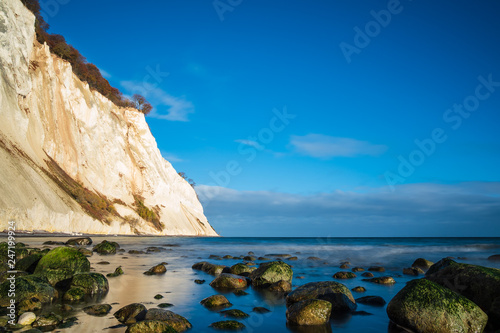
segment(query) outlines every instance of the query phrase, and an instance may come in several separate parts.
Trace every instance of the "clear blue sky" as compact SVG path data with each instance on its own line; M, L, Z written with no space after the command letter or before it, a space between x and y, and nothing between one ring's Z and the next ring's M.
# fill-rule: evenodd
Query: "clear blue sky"
M494 0L441 2L431 1L267 1L257 0L185 1L118 1L76 0L68 1L40 1L51 32L61 34L91 62L97 65L112 84L128 95L143 93L156 108L147 120L163 154L176 168L195 180L209 220L222 235L285 236L500 236L500 3Z

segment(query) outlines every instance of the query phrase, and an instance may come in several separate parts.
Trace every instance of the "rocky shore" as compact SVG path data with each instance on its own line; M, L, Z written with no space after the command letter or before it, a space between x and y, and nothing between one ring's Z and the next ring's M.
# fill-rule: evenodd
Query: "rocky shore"
M328 280L295 285L304 276L294 276L293 263L298 258L290 253L268 254L258 257L251 252L235 256L227 254L211 255L204 261L195 262L191 268L205 277L191 283L209 285L214 292L211 296L199 299L199 307L221 314L223 320L215 321L209 327L215 331L237 331L246 329L244 320L252 316L263 316L272 310L265 307L254 307L251 313L233 307L225 295L231 293L239 297L249 295L247 291L253 290L286 303L286 325L290 330L298 332L331 332L330 322L333 318L344 315L371 315L365 311L358 311L359 304L386 309L390 324L389 331L432 332L494 332L500 330L500 269L460 263L450 258L445 258L435 263L418 257L410 267L401 267L401 273L412 278L390 301L376 295L365 295L367 288L359 286L349 290L344 281L358 280L389 289L396 283L398 276L387 273L383 265L360 267L347 262L339 262L339 270ZM89 257L96 255L100 259L94 265L107 265L106 258L121 253L130 256L166 252L164 247L147 247L142 250L121 248L118 243L105 240L96 244L88 236L65 241L47 241L40 249L19 242L15 246L15 267L9 267L8 243L0 243L0 331L44 332L70 328L69 331L83 331L75 314L75 305L88 316L100 317L113 316L117 324L111 328L127 332L183 332L191 329L197 332L197 322L191 322L182 314L166 309L174 305L165 302L153 307L141 302L118 306L102 302L110 289L109 279L119 279L128 272L121 267L111 267L106 275L93 271ZM160 262L144 271L144 281L168 273L168 262ZM239 260L235 265L224 265L224 260ZM309 256L308 261L320 262L319 258ZM500 256L494 255L488 259L495 262ZM9 294L15 285L15 297ZM155 299L160 300L165 296L158 294ZM363 297L353 297L361 293Z

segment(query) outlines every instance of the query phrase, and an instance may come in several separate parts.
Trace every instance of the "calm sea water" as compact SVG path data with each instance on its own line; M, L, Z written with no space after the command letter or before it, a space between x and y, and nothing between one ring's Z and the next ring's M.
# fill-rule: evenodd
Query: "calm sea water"
M131 303L143 303L148 308L154 308L160 303L172 303L170 310L187 318L193 325L193 332L216 332L208 327L211 323L224 319L219 313L209 311L199 304L202 299L218 293L208 285L214 277L190 268L195 262L206 261L230 266L242 260L213 260L207 258L212 254L222 256L228 254L234 256L245 255L252 250L257 257L272 253L286 253L297 256L300 260L288 262L294 267L293 288L309 282L334 280L331 276L340 270L340 262L349 261L352 265L367 268L372 265L383 265L386 269L385 273L374 272L375 276L389 275L394 277L397 283L391 287L362 282L361 272L356 279L339 281L350 287L363 286L368 290L364 293L352 293L355 298L372 295L382 296L387 302L413 277L402 275L402 269L410 266L416 258L422 257L435 262L448 256L465 258L456 261L499 268L500 263L486 260L489 255L500 254L500 238L194 238L172 237L93 237L94 245L105 239L118 242L124 250L142 250L150 246L162 246L169 249L165 252L135 255L124 253L108 256L94 255L89 258L93 271L105 274L113 272L116 267L122 265L125 275L109 279L110 293L96 302L112 304L113 308L110 314L104 317L91 317L80 310L89 303L74 305L75 311L70 315L78 317L78 325L58 331L66 332L125 332L125 327L113 327L120 323L111 315L121 307ZM286 327L286 308L283 300L277 300L248 288L249 295L237 297L231 293L225 294L235 308L250 314L249 318L240 321L248 328L243 332L297 332ZM332 319L331 327L321 330L311 330L307 332L392 332L388 328L389 321L384 308L358 304L358 311L366 311L372 315L355 315ZM48 239L66 241L69 237L52 237L18 237L17 241L25 242L31 246L42 247L42 243ZM142 272L163 261L167 262L167 274L160 276L145 276ZM255 306L264 306L272 311L266 314L258 314L251 311ZM195 278L208 281L202 285L194 284ZM102 260L108 261L111 265L96 265ZM159 301L153 297L159 293L165 297ZM306 259L311 256L322 258L315 261ZM304 279L295 279L302 275Z

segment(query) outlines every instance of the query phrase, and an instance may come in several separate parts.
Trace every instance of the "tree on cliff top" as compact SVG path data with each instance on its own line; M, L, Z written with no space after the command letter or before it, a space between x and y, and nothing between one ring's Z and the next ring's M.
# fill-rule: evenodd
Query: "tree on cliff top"
M144 96L138 94L134 94L132 98L133 104L134 102L134 107L138 110L147 115L151 111L153 107L152 106L146 99Z
M122 107L134 107L144 114L148 114L153 108L150 103L147 102L145 98L139 95L138 96L142 97L142 101L139 105L136 100L132 101L124 97L122 93L116 88L112 87L108 81L103 77L98 67L91 63L88 63L84 57L72 46L68 44L62 35L55 34L51 34L47 32L50 26L44 20L40 12L41 8L38 0L21 0L28 10L30 10L35 16L35 28L37 39L41 44L46 43L54 54L70 63L73 71L79 79L88 83L91 89L94 89L110 100L116 105Z

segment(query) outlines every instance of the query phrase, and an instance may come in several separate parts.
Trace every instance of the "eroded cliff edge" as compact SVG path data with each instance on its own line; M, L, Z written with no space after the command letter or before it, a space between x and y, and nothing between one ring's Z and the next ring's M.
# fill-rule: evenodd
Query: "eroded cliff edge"
M130 108L118 107L75 76L69 63L51 54L48 47L35 41L34 17L19 0L1 0L0 6L0 230L7 229L7 221L14 220L18 230L104 234L199 235L217 236L208 222L194 190L161 155L142 113Z

